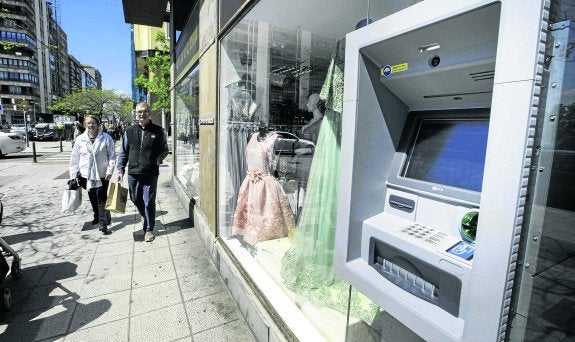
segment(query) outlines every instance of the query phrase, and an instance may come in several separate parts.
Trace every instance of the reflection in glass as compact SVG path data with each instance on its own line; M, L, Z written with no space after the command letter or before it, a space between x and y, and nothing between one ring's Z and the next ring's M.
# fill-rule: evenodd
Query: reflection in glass
M540 170L533 173L530 186L521 246L521 261L524 267L518 267L518 276L515 284L512 318L508 335L510 341L575 341L575 234L572 226L575 221L575 131L575 30L575 24L562 22L555 25L549 25L552 37L553 57L546 67L548 72L547 84L555 83L556 87L542 87L546 93L542 98L546 100L541 106L538 119L538 134L535 145L533 170ZM556 11L558 15L569 11Z
M176 174L178 179L188 192L192 196L197 200L199 185L199 111L198 103L199 89L199 66L197 66L176 86L175 125L174 131L176 142Z

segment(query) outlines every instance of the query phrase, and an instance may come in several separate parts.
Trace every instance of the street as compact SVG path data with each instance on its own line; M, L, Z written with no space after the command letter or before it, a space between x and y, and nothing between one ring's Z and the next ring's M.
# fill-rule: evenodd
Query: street
M23 152L7 154L0 159L0 164L6 161L15 162L33 162L34 150L34 145L35 147L37 161L52 161L54 162L58 160L62 162L69 160L69 155L72 149L72 145L71 141L34 141L32 140L28 142L28 146ZM64 151L62 155L58 156L56 155Z

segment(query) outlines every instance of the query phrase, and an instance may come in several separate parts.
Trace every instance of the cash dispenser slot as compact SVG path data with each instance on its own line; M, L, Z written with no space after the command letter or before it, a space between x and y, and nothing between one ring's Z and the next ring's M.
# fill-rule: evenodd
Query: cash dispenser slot
M415 201L402 197L395 195L390 195L389 200L389 205L394 208L403 211L410 213L414 211L415 205Z
M404 252L378 239L372 237L370 240L370 253L369 264L384 277L395 285L417 297L422 299L441 308L455 317L459 317L459 311L461 291L462 286L461 281L458 277L431 265Z

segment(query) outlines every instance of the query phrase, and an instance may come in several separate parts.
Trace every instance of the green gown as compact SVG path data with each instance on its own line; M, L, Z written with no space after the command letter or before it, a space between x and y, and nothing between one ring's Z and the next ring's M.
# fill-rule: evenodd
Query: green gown
M350 289L349 285L335 275L333 269L334 250L337 214L340 159L341 118L343 99L343 70L338 64L337 54L334 53L323 88L319 97L326 101L326 111L323 117L310 170L304 202L292 246L282 258L281 273L287 288L301 294L314 303L347 313ZM351 315L371 323L380 309L357 291L351 291Z

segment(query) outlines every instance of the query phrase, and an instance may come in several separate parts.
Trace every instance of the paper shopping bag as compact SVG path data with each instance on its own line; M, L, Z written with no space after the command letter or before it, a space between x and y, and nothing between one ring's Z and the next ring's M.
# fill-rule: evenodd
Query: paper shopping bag
M128 189L122 187L120 183L110 183L107 200L106 202L105 209L115 213L125 213L126 206L128 194Z
M74 190L65 189L63 193L62 202L62 213L67 214L72 213L79 208L82 202L82 188L78 188Z

